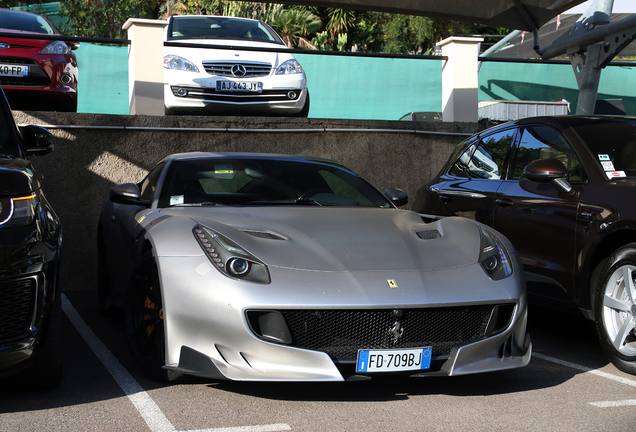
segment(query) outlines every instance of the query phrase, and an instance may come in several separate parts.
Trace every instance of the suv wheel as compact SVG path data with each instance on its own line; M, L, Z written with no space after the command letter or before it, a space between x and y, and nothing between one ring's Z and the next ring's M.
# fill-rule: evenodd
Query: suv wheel
M636 374L636 243L632 243L617 250L609 259L601 272L596 289L595 298L595 319L597 332L601 346L612 362L618 369L631 374Z

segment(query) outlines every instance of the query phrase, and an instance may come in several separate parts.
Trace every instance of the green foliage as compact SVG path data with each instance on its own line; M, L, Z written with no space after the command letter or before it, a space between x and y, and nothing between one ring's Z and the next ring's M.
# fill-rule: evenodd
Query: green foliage
M345 50L347 43L348 38L346 33L338 35L337 48L338 51L345 51Z
M324 32L316 33L315 37L311 40L311 42L318 50L325 51L331 51L332 49L331 45L329 43L329 37L327 31L322 31Z
M68 24L60 30L64 33L88 37L119 38L127 37L121 27L130 18L166 19L171 15L196 14L236 16L262 20L271 25L281 36L289 47L315 47L321 50L331 50L335 48L340 51L355 49L359 51L399 54L429 54L433 52L435 44L446 37L479 34L499 35L509 33L507 29L418 16L392 15L384 13L309 6L225 0L61 0L61 10L60 15L69 19ZM16 5L12 0L0 0L0 5ZM499 38L491 38L487 42L496 43Z
M295 9L283 9L278 12L268 24L281 35L287 46L291 48L298 46L298 42L300 38L308 35L314 33L322 27L322 23L319 17L307 10Z
M221 0L169 0L167 1L162 1L157 9L157 17L161 19L166 19L172 15L188 15L195 14L218 15L222 14L222 4Z
M121 26L130 18L153 18L154 7L156 3L143 0L62 0L60 15L69 19L68 24L60 31L82 37L125 38L125 33Z
M334 36L344 34L346 34L351 28L355 27L356 15L354 11L350 10L335 8L327 8L328 20L326 27L327 31Z
M283 5L279 4L238 1L226 1L222 3L222 15L248 18L261 20L267 22L272 21L277 14L283 9Z

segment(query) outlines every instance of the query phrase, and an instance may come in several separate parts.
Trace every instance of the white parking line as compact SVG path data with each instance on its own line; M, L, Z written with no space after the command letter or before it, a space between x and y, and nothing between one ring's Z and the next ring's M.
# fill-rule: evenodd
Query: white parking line
M141 386L118 361L88 326L74 308L66 296L62 293L61 298L63 310L71 322L91 349L113 377L148 425L152 432L176 432L176 430L158 406ZM187 432L271 432L291 430L290 426L286 424L263 425L207 429Z
M601 371L595 370L591 368L566 361L534 352L533 352L532 356L538 358L555 363L575 369L619 382L631 386L636 387L636 380L618 376Z
M602 408L614 407L631 406L636 406L636 400L624 400L622 401L617 401L595 402L590 402L590 406L591 405Z
M622 377L596 370L580 365L548 356L536 353L533 353L533 357L535 357L588 373L619 382L628 385L636 387L636 380ZM636 400L623 400L621 401L590 402L589 404L600 408L620 407L636 405Z

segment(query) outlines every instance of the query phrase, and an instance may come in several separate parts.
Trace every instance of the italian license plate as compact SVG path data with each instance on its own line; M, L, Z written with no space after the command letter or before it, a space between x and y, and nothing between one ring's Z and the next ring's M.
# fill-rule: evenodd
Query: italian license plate
M0 64L0 76L27 77L29 72L29 66L23 65L6 65Z
M216 85L217 91L222 92L226 91L233 92L246 92L261 93L263 85L261 82L232 81L217 81Z
M356 370L358 372L390 372L416 370L429 369L432 355L432 347L426 347L424 348L402 349L358 350L358 356Z

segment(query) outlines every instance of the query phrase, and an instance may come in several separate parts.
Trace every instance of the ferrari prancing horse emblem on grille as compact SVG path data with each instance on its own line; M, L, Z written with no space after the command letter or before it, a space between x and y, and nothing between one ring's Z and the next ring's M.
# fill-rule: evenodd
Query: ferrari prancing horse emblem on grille
M393 326L389 329L388 333L393 336L393 343L395 344L402 337L404 330L400 322L396 321Z
M397 282L396 284L395 280L387 280L387 282L390 288L393 289L397 289L398 287Z

